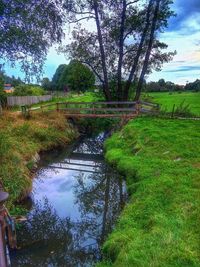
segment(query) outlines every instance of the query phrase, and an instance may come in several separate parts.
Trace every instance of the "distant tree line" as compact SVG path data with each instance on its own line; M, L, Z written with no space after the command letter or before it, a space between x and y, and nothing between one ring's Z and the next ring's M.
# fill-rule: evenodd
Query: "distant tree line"
M188 83L184 86L185 85L179 85L174 83L170 81L166 81L163 79L161 79L157 82L149 82L145 84L143 90L147 92L167 92L180 91L178 92L185 91L200 91L200 80L197 79L195 82Z

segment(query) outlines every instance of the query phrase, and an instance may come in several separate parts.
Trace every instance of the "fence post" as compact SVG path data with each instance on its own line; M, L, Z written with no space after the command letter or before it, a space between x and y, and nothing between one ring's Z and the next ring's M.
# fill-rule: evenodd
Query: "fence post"
M58 113L59 110L59 103L56 103L56 109Z
M2 106L0 101L0 116L3 115L3 111Z
M5 214L5 210L4 203L8 198L8 193L0 191L0 267L5 267L7 266L6 251L6 242L5 237L6 231Z
M175 107L175 103L173 106L171 117L172 118L174 118Z
M136 103L136 115L139 115L140 111L141 106L140 108L140 102L138 100Z

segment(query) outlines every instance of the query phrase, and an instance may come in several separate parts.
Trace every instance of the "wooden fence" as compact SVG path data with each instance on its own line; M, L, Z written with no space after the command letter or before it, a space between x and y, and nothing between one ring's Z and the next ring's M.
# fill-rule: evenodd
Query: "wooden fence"
M7 105L10 106L14 106L29 105L36 104L40 102L48 101L52 99L52 96L50 95L45 95L43 96L8 96L7 99Z

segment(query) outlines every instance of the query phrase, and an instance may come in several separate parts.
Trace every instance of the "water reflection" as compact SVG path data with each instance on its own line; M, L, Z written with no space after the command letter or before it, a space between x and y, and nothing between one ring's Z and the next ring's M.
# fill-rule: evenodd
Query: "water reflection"
M22 225L18 233L18 243L21 248L12 257L12 266L92 266L93 263L100 259L100 247L107 235L111 230L123 206L126 199L125 185L123 179L115 172L106 165L102 156L102 141L105 139L103 134L95 138L87 138L75 146L70 154L67 150L58 160L56 153L52 155L52 158L48 157L48 163L44 161L44 167L38 172L37 177L34 181L34 189L32 197L34 204L28 215L28 221Z

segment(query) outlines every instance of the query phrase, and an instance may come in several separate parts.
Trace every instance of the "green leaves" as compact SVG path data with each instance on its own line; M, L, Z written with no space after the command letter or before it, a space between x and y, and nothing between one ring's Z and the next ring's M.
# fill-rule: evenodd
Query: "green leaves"
M53 87L58 90L64 90L81 91L83 92L94 87L95 81L95 77L92 71L86 66L80 62L73 60L75 61L71 61L68 65L63 64L58 67L53 77L52 82Z
M17 60L26 74L29 80L33 75L39 77L41 74L43 64L49 47L53 44L61 41L63 34L63 13L61 1L53 0L55 1L45 0L40 1L34 0L27 0L23 1L17 0L12 0L8 1L0 1L0 12L1 16L0 25L0 58L7 61L14 65Z

